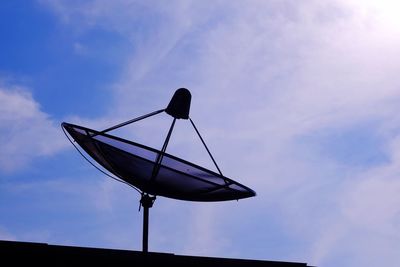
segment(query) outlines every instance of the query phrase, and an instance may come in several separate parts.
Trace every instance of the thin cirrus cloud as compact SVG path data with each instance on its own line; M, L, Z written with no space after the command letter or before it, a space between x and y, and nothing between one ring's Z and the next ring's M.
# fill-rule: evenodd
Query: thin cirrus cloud
M158 107L165 104L173 88L187 86L194 95L192 113L205 133L210 146L229 176L248 177L243 182L257 188L258 198L237 206L234 212L245 214L271 227L265 214L274 214L286 239L275 237L274 242L286 242L287 247L268 251L264 249L270 241L268 230L257 234L257 243L251 243L252 249L241 249L238 243L251 241L233 237L242 224L251 227L260 225L243 217L241 221L232 223L225 219L235 217L229 209L214 213L211 206L199 211L205 216L190 216L187 220L192 221L199 231L213 233L201 239L190 233L187 238L188 245L180 249L197 253L212 253L209 248L214 242L214 253L272 258L277 255L284 260L312 259L312 264L328 266L376 266L377 259L384 259L389 267L400 260L397 255L399 237L394 233L398 226L398 183L395 178L398 171L398 106L400 81L397 72L400 66L399 51L399 32L388 1L380 5L370 2L364 4L360 1L331 1L327 2L307 1L300 3L267 1L239 2L218 1L213 6L203 2L170 2L166 4L144 4L133 1L93 1L82 4L65 1L40 1L58 14L67 27L80 27L81 34L94 26L118 32L132 43L132 49L125 54L129 59L119 80L114 83L111 110L105 117L127 117L134 108L141 115L151 105ZM210 221L210 217L235 225L227 229ZM378 155L378 159L370 161L356 154ZM158 242L160 249L166 244L160 236ZM165 239L173 240L169 233L165 233ZM44 123L48 122L44 115L40 115Z

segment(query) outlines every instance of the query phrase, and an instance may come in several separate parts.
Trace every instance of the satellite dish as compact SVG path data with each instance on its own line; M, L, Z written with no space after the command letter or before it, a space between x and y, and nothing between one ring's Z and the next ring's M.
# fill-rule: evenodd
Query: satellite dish
M162 109L116 125L101 131L97 131L86 127L63 122L62 129L68 133L67 137L83 156L88 159L75 145L70 136L85 152L105 169L116 177L106 174L135 188L142 196L140 204L144 209L143 232L143 251L148 252L148 213L158 195L175 199L190 201L203 201L207 202L235 200L256 196L255 191L235 181L224 176L213 157L193 121L189 116L191 97L189 90L180 87L174 94L166 109ZM218 173L166 153L168 143L177 119L189 120L204 146L218 171ZM174 118L161 150L156 149L108 134L111 131L129 124L158 114L165 112Z

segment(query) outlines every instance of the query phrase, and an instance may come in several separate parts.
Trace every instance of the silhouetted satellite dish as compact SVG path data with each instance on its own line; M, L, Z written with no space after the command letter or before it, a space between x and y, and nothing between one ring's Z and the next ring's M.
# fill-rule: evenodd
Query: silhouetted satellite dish
M124 182L137 189L142 194L141 205L144 209L143 236L143 251L147 252L148 226L148 209L152 206L156 196L162 196L181 200L196 201L219 201L236 200L255 196L255 192L249 188L223 175L195 125L189 116L191 97L189 90L180 87L175 93L166 109L159 110L111 127L99 132L85 127L63 122L62 126L82 149L104 168ZM218 173L166 153L167 146L177 119L188 119L201 140L218 171ZM174 118L161 150L156 149L111 135L107 132L160 113L164 111Z

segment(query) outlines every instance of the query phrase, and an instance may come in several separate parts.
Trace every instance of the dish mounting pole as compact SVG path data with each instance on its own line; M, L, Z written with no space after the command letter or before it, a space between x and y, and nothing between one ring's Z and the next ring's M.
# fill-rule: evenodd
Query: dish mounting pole
M149 252L148 251L148 242L149 222L149 208L151 208L156 198L155 196L151 196L147 193L143 193L140 202L140 204L143 208L143 230L142 247L142 251L145 253Z
M143 215L143 228L142 251L146 253L148 252L148 243L149 221L149 210L152 206L157 196L151 196L147 193L143 192L141 197L140 204L144 208ZM173 120L162 148L156 160L155 165L153 169L151 179L150 181L154 181L156 178L160 169L162 160L170 139L176 121L176 117Z

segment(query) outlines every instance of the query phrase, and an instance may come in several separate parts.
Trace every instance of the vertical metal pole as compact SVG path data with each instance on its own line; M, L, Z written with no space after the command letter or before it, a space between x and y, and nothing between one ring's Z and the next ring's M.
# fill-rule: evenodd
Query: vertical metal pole
M141 205L144 209L143 218L143 228L142 251L146 253L148 252L148 243L149 221L149 208L151 208L156 198L155 196L151 196L146 193L143 193L140 201ZM174 118L167 135L166 139L160 152L157 157L152 173L152 175L150 179L150 181L152 181L157 177L163 157L165 152L172 133L176 120L176 118Z
M140 203L143 208L143 230L142 247L142 251L145 253L149 252L148 251L148 241L149 223L149 210L153 205L154 202L156 198L155 196L151 196L146 193L143 193L141 198Z
M143 234L142 247L142 251L146 253L148 252L148 240L149 222L149 208L146 204L144 207L143 205L144 210L143 217Z

